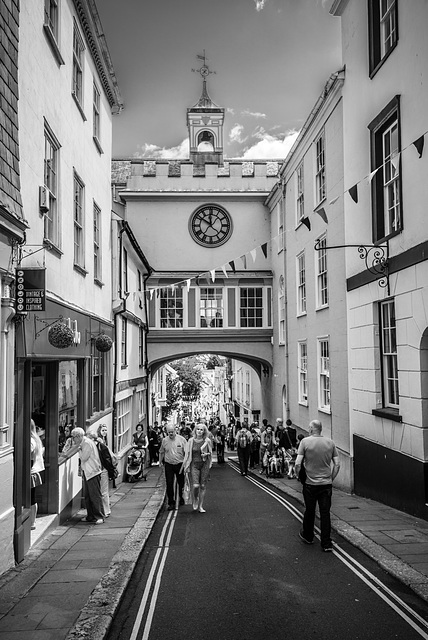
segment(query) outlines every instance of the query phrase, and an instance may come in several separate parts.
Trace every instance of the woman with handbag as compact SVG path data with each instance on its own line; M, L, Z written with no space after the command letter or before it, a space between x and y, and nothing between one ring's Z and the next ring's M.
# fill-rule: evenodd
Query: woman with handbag
M36 527L35 525L38 507L36 500L36 487L42 485L42 479L40 473L45 469L43 457L44 449L42 442L37 432L37 428L33 419L31 419L30 424L31 452L31 513L31 528L33 531Z
M193 511L197 510L201 513L205 513L203 506L206 490L206 485L212 461L212 446L207 426L202 423L198 423L195 427L192 437L188 440L182 468L185 474L190 472L190 476L193 487Z

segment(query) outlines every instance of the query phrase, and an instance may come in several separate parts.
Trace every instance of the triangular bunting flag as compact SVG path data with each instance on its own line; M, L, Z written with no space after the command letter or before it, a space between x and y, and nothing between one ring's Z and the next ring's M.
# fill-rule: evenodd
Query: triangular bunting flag
M256 260L257 253L256 249L252 249L250 252L251 255L254 263Z
M188 293L190 289L191 279L187 279L186 282L187 291Z
M241 261L242 259L244 269L248 268L247 267L246 256L244 255L242 256L241 257Z
M224 263L221 268L226 278L228 278L228 274L226 269L226 265Z
M369 174L368 177L369 182L371 182L373 178L377 172L382 167L378 167Z
M211 270L210 269L211 279L214 284L215 280L215 269Z
M152 300L154 293L154 289L150 289L150 300Z
M332 199L329 203L331 205L333 205L339 198L339 196L336 196L336 197Z
M320 216L326 224L328 224L328 220L327 215L324 208L322 207L316 211Z
M229 264L234 274L236 271L235 264L235 260L234 262L233 260L229 262Z
M424 135L421 136L421 137L416 140L412 143L415 147L418 152L420 158L422 157L424 145Z
M176 291L175 290L176 285L174 283L170 285L171 289L172 292Z
M265 243L261 245L261 248L265 258L267 258L267 243Z
M309 230L311 230L311 224L309 218L306 216L302 218L301 221L308 229Z
M160 289L157 289L156 292L157 298L159 298L160 293Z
M358 183L356 184L348 190L349 194L355 203L358 203Z
M400 153L398 153L393 156L391 156L390 160L396 174L398 172L399 168Z

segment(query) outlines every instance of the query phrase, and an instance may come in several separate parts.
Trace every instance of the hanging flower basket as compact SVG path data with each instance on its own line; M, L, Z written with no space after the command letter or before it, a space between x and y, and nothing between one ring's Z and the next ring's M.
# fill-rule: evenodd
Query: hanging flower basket
M95 345L97 349L98 350L102 352L107 352L112 348L113 342L111 338L107 335L106 334L102 334L97 337L95 341Z
M51 345L59 349L64 349L69 347L73 345L74 341L74 334L72 330L66 325L60 322L50 327L48 333L48 340Z

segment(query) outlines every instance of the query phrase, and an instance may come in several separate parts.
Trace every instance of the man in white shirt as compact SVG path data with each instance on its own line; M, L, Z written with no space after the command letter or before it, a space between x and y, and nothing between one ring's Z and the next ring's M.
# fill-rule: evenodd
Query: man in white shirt
M168 504L168 510L175 510L174 487L174 478L176 478L179 491L179 504L184 505L183 493L184 483L184 474L181 469L184 459L187 442L185 438L177 433L174 426L168 424L167 429L167 436L163 438L159 452L159 464L164 465L165 469L166 488Z

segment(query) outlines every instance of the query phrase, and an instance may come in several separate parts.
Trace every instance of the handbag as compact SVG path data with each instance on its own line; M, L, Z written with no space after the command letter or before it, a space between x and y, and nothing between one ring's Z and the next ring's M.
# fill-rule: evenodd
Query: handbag
M192 501L190 483L190 477L189 473L185 473L185 482L183 492L183 496L185 504L191 504Z

